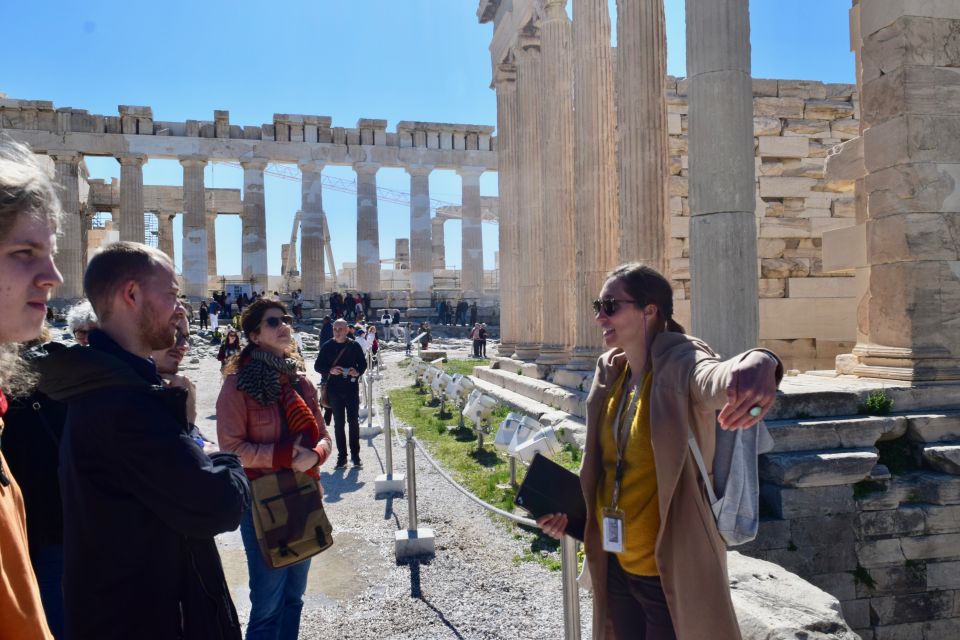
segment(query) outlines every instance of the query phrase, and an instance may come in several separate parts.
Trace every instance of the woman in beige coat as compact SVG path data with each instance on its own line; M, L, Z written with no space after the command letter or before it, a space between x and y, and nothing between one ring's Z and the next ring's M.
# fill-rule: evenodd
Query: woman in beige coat
M715 444L715 422L727 429L748 428L757 424L772 406L783 367L769 351L752 350L723 361L701 340L684 334L683 328L673 320L672 291L669 282L653 269L637 264L625 264L610 273L594 306L607 351L599 359L587 403L587 437L580 477L587 508L585 551L594 590L593 638L622 638L699 640L705 638L740 639L727 577L725 545L717 530L696 463L688 452L688 429L694 432L711 476ZM565 514L551 514L537 520L547 534L559 538L567 527Z

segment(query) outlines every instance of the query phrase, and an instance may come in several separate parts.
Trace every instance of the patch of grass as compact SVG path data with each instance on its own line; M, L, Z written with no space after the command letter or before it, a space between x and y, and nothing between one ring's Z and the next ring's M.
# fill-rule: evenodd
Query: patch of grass
M474 367L481 366L488 366L490 362L489 359L451 359L447 362L440 365L444 372L452 376L456 374L468 375L472 375Z
M861 584L872 591L876 589L876 583L866 568L858 564L856 570L846 572L852 575L856 584Z
M859 407L860 414L881 416L889 414L894 403L893 399L889 397L883 389L872 391L868 396L864 404Z
M440 418L437 408L427 405L427 398L419 394L413 387L391 390L390 395L394 416L413 428L415 436L427 447L433 457L460 483L482 500L506 511L513 511L514 489L499 487L509 483L509 465L506 457L492 447L491 441L499 424L511 410L501 405L491 414L491 434L485 435L485 447L479 452L476 446L477 437L470 420L465 420L465 429L448 430L447 427L456 423L456 415L451 418ZM531 542L530 550L516 560L537 561L551 569L560 570L559 543L538 530L518 526L514 531ZM578 470L581 453L575 446L570 445L554 458L560 464L574 471ZM517 482L522 482L527 467L517 462Z

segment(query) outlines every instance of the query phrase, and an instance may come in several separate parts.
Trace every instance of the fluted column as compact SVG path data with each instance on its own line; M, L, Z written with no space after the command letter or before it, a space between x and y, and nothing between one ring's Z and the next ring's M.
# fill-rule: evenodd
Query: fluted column
M439 215L431 219L432 267L436 270L442 270L446 268L445 259L445 242L444 225L447 219Z
M667 205L667 119L665 95L666 69L666 44L663 0L617 0L617 44L616 67L617 123L619 159L620 262L639 261L666 274Z
M517 112L516 67L511 63L502 63L495 69L494 82L497 99L498 188L500 204L499 237L500 326L501 342L498 352L502 357L514 354L519 333L516 281L517 263L518 186Z
M202 297L208 294L208 241L204 171L207 161L206 157L192 156L179 159L183 169L183 192L184 214L182 232L182 272L185 294L192 297Z
M520 316L520 330L515 357L526 360L533 360L539 356L541 344L543 297L542 277L543 223L542 155L541 148L541 62L539 32L527 26L518 37L519 49L516 53L517 65L517 94L519 106L518 122L519 152L519 223L518 256L520 271L518 297L510 302L523 301Z
M265 200L264 187L264 170L268 163L263 159L241 161L244 172L242 231L242 254L241 258L243 278L257 291L265 291L268 286Z
M146 155L136 154L121 154L117 159L121 165L120 190L120 210L119 235L121 240L144 243L145 239L143 187L143 175L142 168L147 159Z
M758 340L758 280L756 239L752 92L748 0L686 0L688 78L690 83L689 133L691 300L692 330L722 355L731 355L755 346Z
M302 181L301 218L301 285L305 299L316 300L324 293L325 284L324 271L324 249L322 183L322 171L324 164L317 162L301 163Z
M63 277L63 282L53 295L58 298L69 299L83 297L83 275L85 267L83 259L83 239L82 226L83 222L79 198L78 172L81 155L76 152L57 152L51 154L55 167L55 178L60 189L59 193L62 210L58 251L55 257L56 264Z
M574 220L575 200L573 164L573 113L572 26L565 9L567 0L548 0L541 23L543 120L543 226L544 237L542 257L543 288L542 345L538 362L545 364L563 364L568 360L574 339L575 316L572 312L574 305L575 253Z
M483 268L482 219L479 179L485 169L478 167L463 167L457 170L462 180L462 202L461 211L462 229L461 292L465 298L476 298L483 294Z
M432 228L436 227L431 223L430 212L429 179L433 166L409 166L405 168L410 177L410 242L409 246L410 260L410 288L414 306L429 306L430 296L433 286L434 255L432 241ZM441 247L443 236L441 231Z
M213 211L206 212L207 257L207 267L208 281L211 279L216 279L218 275L217 262L216 228L217 212Z
M380 290L380 262L378 212L376 174L381 165L369 162L358 162L353 165L357 175L357 288L361 292L372 292Z
M614 87L610 41L611 29L607 0L573 0L573 47L575 135L574 167L577 181L575 226L578 261L577 284L573 306L577 315L576 342L570 364L571 368L593 370L602 347L601 335L588 302L597 296L608 272L618 263L619 227L615 138Z
M175 261L175 253L173 233L173 222L174 216L165 211L157 211L158 229L158 248L168 256L171 261Z

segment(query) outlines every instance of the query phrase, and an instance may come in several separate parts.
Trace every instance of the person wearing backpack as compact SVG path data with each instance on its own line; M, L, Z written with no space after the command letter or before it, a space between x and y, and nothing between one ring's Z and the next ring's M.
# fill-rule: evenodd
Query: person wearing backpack
M754 428L773 405L783 369L779 359L768 351L754 349L722 361L703 341L688 335L674 319L671 283L651 268L631 262L612 271L593 305L607 351L600 356L587 402L587 434L580 479L587 510L585 537L586 562L594 592L593 638L642 638L646 640L715 638L738 639L740 634L730 595L726 564L726 545L720 535L694 456L689 454L689 433L694 435L708 467L713 467L716 442L715 419L726 430ZM547 514L537 521L546 534L559 538L567 526L566 514Z

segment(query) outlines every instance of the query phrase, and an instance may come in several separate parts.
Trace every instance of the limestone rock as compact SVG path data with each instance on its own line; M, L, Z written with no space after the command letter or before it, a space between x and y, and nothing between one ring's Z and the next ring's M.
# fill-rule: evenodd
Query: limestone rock
M832 596L773 563L747 557L735 552L728 552L728 565L733 601L744 640L793 640L800 637L809 640L852 640L858 637L844 621L838 601Z
M760 479L782 486L788 486L801 488L851 484L861 481L869 475L878 458L877 449L812 451L789 453L776 453L760 455Z
M939 444L923 447L922 454L925 465L935 470L954 475L960 475L960 444L956 443L950 444Z

